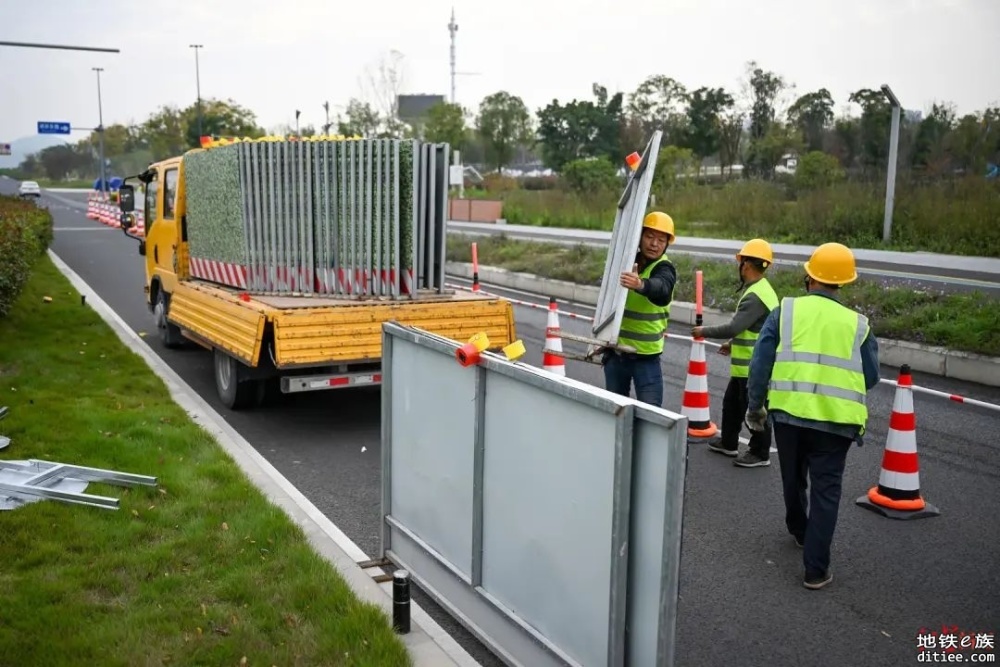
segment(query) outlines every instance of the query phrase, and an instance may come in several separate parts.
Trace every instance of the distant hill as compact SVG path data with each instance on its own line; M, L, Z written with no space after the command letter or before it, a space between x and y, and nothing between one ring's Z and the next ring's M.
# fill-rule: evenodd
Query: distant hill
M11 146L11 156L0 156L0 169L12 169L17 167L28 155L39 152L52 146L71 143L61 136L51 135L34 135L20 138L9 142Z

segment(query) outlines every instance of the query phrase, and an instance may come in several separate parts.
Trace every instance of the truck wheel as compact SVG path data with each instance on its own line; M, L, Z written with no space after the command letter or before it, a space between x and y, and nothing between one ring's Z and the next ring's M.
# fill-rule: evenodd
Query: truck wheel
M183 347L186 341L181 333L180 328L166 320L169 309L169 298L162 288L157 290L157 295L154 310L154 320L159 331L161 340L164 346L170 349L175 349Z
M228 408L238 410L261 404L264 394L265 387L264 383L258 380L246 379L247 370L242 363L222 350L215 348L213 352L214 359L213 363L217 392L222 403Z

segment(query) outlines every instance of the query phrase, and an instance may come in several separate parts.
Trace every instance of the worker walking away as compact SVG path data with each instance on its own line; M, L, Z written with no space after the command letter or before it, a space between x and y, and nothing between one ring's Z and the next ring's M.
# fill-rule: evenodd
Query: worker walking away
M644 218L639 248L632 271L621 274L619 283L628 290L618 341L622 345L634 348L636 353L625 353L609 348L605 349L602 359L607 390L628 397L633 383L637 400L660 407L663 401L663 384L661 359L677 271L664 253L675 238L674 223L670 216L662 212L651 212Z
M739 457L739 437L748 407L747 382L750 362L756 340L767 317L778 304L778 297L764 274L773 261L771 245L763 239L752 239L745 244L736 256L742 292L735 313L728 324L712 327L695 326L691 331L694 338L728 339L719 350L722 355L730 355L730 380L723 398L722 431L720 439L708 444L709 449L735 458L734 465L750 468L770 465L771 427L767 422L763 431L752 431L747 451Z
M866 317L839 303L839 289L857 279L855 260L851 250L836 242L820 245L804 265L807 295L795 298L785 298L769 316L759 336L750 365L748 384L749 405L746 420L752 430L763 431L765 420L772 419L778 453L786 513L785 522L797 545L804 548L804 587L817 590L832 581L829 555L838 518L846 456L853 441L861 445L867 419L866 395L879 381L878 346ZM808 514L806 492L808 475L809 489Z

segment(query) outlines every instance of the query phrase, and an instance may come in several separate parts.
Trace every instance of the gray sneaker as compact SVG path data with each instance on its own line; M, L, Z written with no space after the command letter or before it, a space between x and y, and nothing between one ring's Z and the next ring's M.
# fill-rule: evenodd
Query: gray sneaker
M763 458L749 452L746 452L734 460L734 465L748 468L770 466L770 458Z
M738 456L738 448L729 449L724 447L720 441L716 441L708 444L707 447L712 451L720 453L727 456L734 457Z

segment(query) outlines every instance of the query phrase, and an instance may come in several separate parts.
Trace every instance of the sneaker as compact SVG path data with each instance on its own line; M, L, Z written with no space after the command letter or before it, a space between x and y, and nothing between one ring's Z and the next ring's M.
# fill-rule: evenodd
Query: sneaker
M734 460L734 465L748 468L770 466L770 459L758 456L749 452L748 451Z
M793 536L794 541L797 547L800 548L804 548L804 540L800 538Z
M828 573L809 575L811 574L806 574L803 580L803 585L807 588L813 590L817 590L825 586L831 582L833 578L832 573L826 572Z
M738 447L730 449L725 447L718 441L712 442L707 445L708 449L722 454L727 456L734 457L738 456Z

